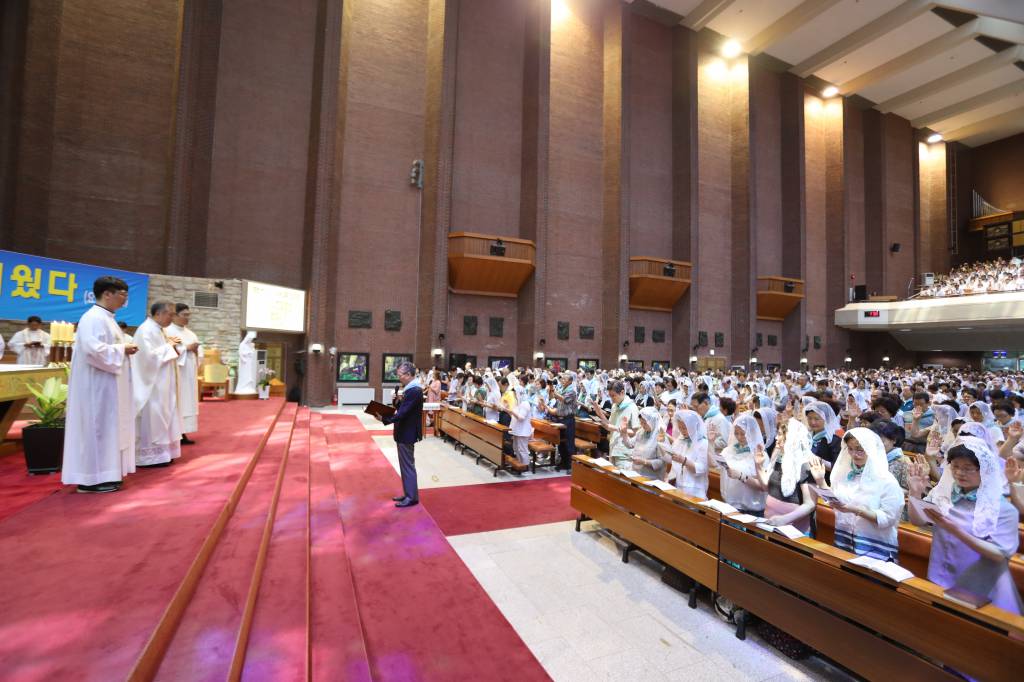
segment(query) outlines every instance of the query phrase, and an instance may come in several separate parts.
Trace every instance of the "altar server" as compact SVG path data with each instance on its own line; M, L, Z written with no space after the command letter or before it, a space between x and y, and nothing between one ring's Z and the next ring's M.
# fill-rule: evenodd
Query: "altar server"
M191 312L188 304L178 303L175 307L175 314L172 322L167 328L167 335L181 338L181 342L174 347L178 354L178 407L182 424L182 432L181 443L187 446L195 443L187 434L198 432L198 374L202 363L203 353L198 337L188 328Z
M76 346L71 365L66 417L62 480L66 484L77 484L79 492L113 492L119 489L124 475L135 471L135 441L130 364L129 357L138 351L136 346L126 343L114 319L114 313L127 302L128 286L123 280L112 277L101 277L95 281L93 288L96 302L80 319L77 329Z
M10 341L11 347L18 356L18 365L37 365L46 366L49 362L51 343L50 335L41 329L42 321L38 316L30 316L27 321L27 327L15 334Z
M134 339L140 350L134 361L132 376L134 411L136 419L136 464L143 467L166 466L180 456L181 436L181 423L177 403L178 397L177 370L178 352L174 348L182 342L181 338L165 336L165 329L170 325L174 312L174 303L160 301L151 305L149 317L138 327Z

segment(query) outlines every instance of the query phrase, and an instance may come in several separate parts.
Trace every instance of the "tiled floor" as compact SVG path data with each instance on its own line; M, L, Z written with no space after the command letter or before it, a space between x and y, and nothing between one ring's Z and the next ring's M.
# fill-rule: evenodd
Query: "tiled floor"
M690 610L685 596L660 582L660 566L635 552L628 565L621 562L620 546L593 523L584 524L584 532L576 533L570 522L450 537L450 543L556 682L607 680L730 680L847 680L851 678L818 659L795 663L761 641L749 630L746 642L735 639L733 627L721 620L705 602Z

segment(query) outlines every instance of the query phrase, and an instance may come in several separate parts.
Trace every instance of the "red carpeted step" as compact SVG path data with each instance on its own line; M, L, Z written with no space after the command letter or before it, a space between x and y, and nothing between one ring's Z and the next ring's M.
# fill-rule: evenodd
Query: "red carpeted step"
M390 498L400 490L400 478L355 416L324 415L332 475L340 505L343 526L373 679L387 680L515 680L519 682L549 679L542 667L454 551L422 505L396 510Z
M307 654L308 548L310 440L309 435L310 414L308 408L301 408L292 438L264 570L261 579L242 670L243 679L288 682L306 679Z
M331 682L338 680L357 682L370 679L369 664L344 535L327 449L322 416L312 413L310 428L311 482L311 524L312 596L311 629L312 681L317 682Z
M18 577L0 594L0 678L28 682L58 680L102 682L125 679L156 626L245 469L274 424L284 401L201 403L198 443L183 449L183 456L171 468L142 470L126 478L123 491L109 495L79 495L71 485L0 522L0 575Z
M297 406L289 403L285 408L218 543L168 648L156 676L157 680L189 681L225 680L230 666L260 542L282 459L286 453L297 413Z

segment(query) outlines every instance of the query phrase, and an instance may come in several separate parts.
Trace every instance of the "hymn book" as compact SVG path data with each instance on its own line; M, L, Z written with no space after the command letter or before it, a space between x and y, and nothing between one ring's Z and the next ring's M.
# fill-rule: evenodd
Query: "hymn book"
M394 407L375 401L371 400L365 409L364 412L374 417L380 417L381 419L394 415L396 411Z
M881 574L897 582L902 582L915 576L908 570L894 563L867 556L859 556L847 561L848 564L859 566Z
M913 507L920 517L926 520L928 525L934 525L934 524L924 511L931 508L942 515L942 511L935 503L911 496L907 498L910 506Z

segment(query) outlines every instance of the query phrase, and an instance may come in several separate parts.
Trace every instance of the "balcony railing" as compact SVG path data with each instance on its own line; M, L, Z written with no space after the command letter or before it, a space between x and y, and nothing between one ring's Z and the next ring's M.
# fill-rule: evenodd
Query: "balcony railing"
M785 319L792 311L796 309L804 298L805 285L803 280L799 279L775 276L763 276L757 278L757 313L758 319L779 321Z
M536 247L532 241L517 238L466 232L451 232L448 239L449 288L455 293L508 297L515 297L534 270Z
M663 311L671 311L676 302L685 294L691 284L692 265L688 262L640 256L630 258L629 267L630 307L636 309Z

